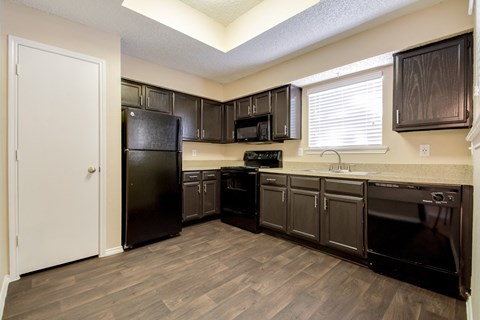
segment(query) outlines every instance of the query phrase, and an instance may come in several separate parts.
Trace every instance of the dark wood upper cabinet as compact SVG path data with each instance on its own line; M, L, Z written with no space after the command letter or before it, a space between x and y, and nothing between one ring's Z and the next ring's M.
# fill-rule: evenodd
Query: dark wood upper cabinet
M231 143L235 142L235 122L236 118L235 107L235 103L233 100L232 102L228 102L223 105L223 134L222 132L223 140L221 140L225 143Z
M219 102L202 99L201 102L201 123L202 121L201 130L201 140L215 142L222 142L222 104Z
M472 91L473 71L472 58L473 46L472 33L466 34L406 51L394 54L394 83L393 106L393 130L398 131L430 130L434 129L463 128L471 126L472 120Z
M146 104L145 109L152 110L170 114L172 113L173 95L172 91L155 87L147 86L145 88Z
M272 92L269 91L261 93L252 96L252 110L251 115L254 116L262 115L271 113L271 93Z
M121 85L121 105L126 107L143 108L143 85L132 81L122 80Z
M246 118L250 117L252 113L252 99L249 95L249 97L245 97L237 100L236 103L237 119Z
M193 96L181 93L174 92L174 103L173 114L182 118L183 134L183 140L200 140L200 98Z
M301 89L292 85L288 85L277 89L272 90L272 135L274 140L295 139L301 139Z

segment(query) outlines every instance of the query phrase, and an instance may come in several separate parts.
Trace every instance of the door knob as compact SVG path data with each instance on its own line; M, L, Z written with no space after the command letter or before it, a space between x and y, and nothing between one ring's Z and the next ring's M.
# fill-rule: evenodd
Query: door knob
M92 173L96 172L96 168L92 166L91 165L88 169L89 174L90 173Z

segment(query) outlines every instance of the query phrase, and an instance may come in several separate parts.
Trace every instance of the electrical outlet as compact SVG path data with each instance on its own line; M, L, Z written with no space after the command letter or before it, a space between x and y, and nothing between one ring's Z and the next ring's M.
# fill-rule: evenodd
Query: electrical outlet
M422 157L426 157L430 156L430 145L428 144L422 144L424 145L420 145L419 150L419 155Z
M196 149L192 149L192 156L195 157L197 156L197 150Z

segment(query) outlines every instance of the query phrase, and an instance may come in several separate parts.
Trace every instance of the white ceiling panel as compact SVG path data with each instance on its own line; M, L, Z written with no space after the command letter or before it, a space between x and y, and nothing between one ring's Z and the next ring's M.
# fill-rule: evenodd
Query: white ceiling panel
M337 40L375 25L383 21L441 2L441 0L321 0L315 5L230 51L224 53L186 35L123 7L121 0L7 0L26 5L106 32L120 35L122 39L122 53L162 65L167 67L222 83L228 83L255 73L321 46L333 39ZM200 8L197 4L197 9L213 16L215 11L230 10L229 7L205 9L205 4ZM248 5L241 9L235 7L233 16L237 16L244 10L258 1L247 1ZM241 1L219 1L234 5ZM190 5L197 2L192 0L181 0Z

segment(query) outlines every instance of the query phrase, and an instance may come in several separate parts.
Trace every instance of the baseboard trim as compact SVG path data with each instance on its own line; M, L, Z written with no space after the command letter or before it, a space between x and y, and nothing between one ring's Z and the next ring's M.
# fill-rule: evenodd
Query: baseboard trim
M466 306L467 320L474 320L473 313L473 311L472 300L471 295L466 302Z
M117 246L119 247L110 248L106 249L105 252L104 257L113 255L124 252L122 246Z
M9 275L5 275L2 284L0 294L0 319L3 319L3 314L8 288L10 281Z

